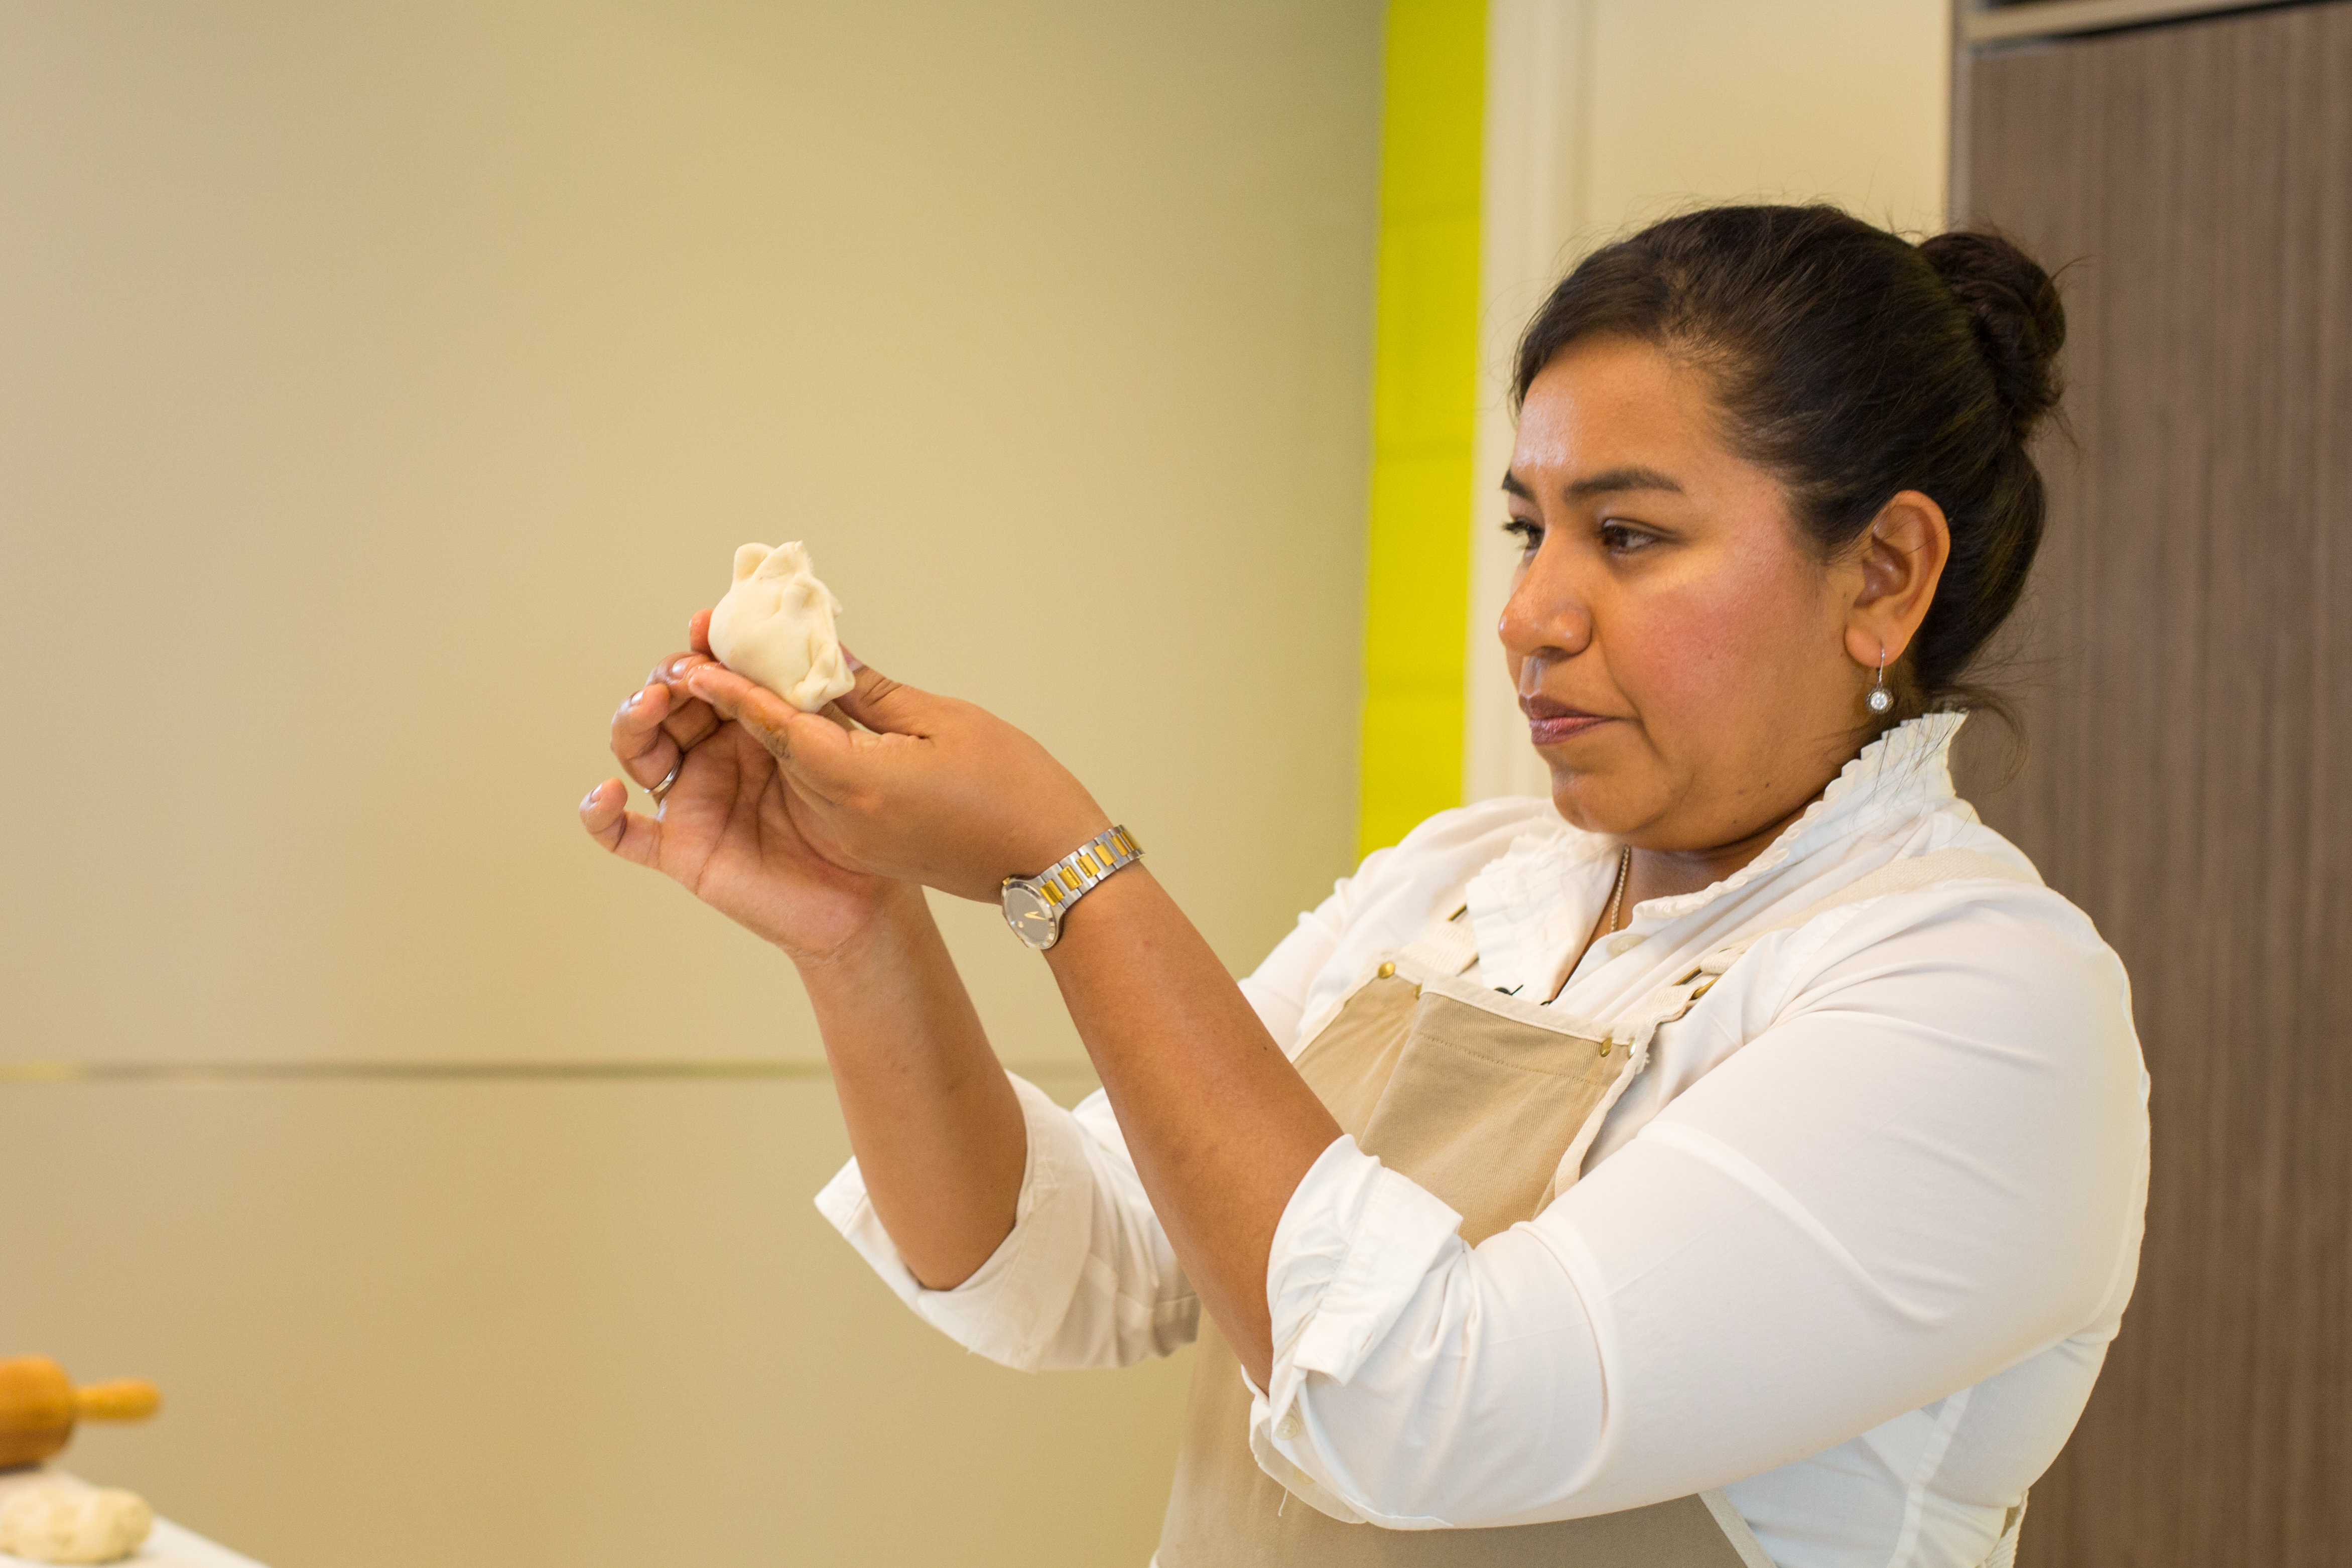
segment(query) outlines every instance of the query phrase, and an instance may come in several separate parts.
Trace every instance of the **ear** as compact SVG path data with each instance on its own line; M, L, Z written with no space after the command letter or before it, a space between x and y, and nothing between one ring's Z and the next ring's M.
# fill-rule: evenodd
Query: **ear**
M1950 552L1949 526L1942 508L1931 498L1916 490L1903 490L1895 495L1876 515L1857 545L1852 564L1858 569L1855 594L1848 609L1844 637L1847 653L1857 664L1874 671L1882 660L1891 667L1902 658L1928 611Z
M733 559L732 581L740 583L752 575L770 555L770 547L758 543L747 543L739 547Z

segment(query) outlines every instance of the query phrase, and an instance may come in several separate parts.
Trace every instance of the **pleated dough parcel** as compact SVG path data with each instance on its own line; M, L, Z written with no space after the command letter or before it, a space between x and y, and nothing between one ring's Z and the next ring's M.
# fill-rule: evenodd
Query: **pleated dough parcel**
M130 1491L89 1487L65 1480L43 1480L9 1494L0 1503L0 1551L37 1562L79 1564L111 1563L131 1555L145 1541L153 1522L148 1503Z
M814 575L805 544L794 541L773 547L746 542L734 554L733 584L712 613L708 631L711 651L727 668L761 685L804 711L814 712L855 687L835 633L835 619L843 610L838 601Z

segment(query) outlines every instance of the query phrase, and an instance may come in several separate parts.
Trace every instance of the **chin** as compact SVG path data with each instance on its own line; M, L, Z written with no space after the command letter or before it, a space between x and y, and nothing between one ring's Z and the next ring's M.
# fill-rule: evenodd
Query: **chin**
M1556 810L1570 826L1589 833L1612 837L1622 824L1623 813L1610 809L1612 804L1593 775L1572 772L1556 765L1552 768L1550 796Z

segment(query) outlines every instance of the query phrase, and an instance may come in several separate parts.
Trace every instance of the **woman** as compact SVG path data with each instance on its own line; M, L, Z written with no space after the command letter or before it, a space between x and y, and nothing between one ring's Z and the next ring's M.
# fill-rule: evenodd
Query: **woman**
M2025 441L2053 404L2063 317L2048 276L2003 239L1960 232L1914 246L1828 208L1701 210L1596 252L1557 288L1528 330L1516 364L1519 425L1504 500L1524 550L1498 634L1553 795L1444 811L1365 863L1237 985L1080 784L1029 739L979 710L861 671L838 722L797 712L695 651L667 661L614 720L614 750L640 784L675 780L657 819L627 814L617 780L583 803L588 832L628 859L662 869L793 956L816 1009L856 1158L820 1199L823 1209L916 1310L970 1347L1018 1368L1119 1364L1202 1339L1160 1563L1978 1563L2011 1549L2025 1495L2078 1417L2134 1280L2145 1180L2145 1089L2122 969L2090 924L1952 794L1945 755L1972 694L1963 674L2016 602L2042 528L2042 489ZM925 910L920 886L994 900L1034 926L1105 1089L1072 1112L1002 1072ZM1029 907L1011 889L1086 844L1094 854Z

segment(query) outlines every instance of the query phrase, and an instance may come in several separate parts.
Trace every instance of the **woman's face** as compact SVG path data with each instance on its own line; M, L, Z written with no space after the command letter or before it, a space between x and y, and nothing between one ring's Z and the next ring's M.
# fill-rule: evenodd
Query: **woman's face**
M1611 336L1573 342L1538 374L1526 396L1506 489L1511 528L1527 543L1498 630L1534 742L1550 768L1554 803L1570 823L1657 851L1698 851L1734 844L1780 822L1819 793L1868 736L1860 671L1847 650L1847 626L1862 573L1828 564L1799 532L1776 478L1727 447L1705 376L1651 345Z

